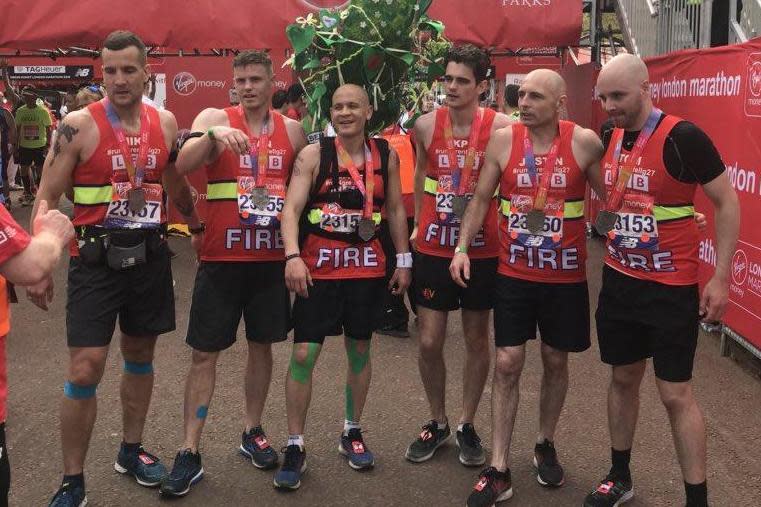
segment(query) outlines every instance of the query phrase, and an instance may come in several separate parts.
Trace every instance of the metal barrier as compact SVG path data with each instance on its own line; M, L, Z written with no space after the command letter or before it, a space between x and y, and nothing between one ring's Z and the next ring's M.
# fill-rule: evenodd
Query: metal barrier
M730 0L729 27L729 37L730 43L741 43L758 36L761 29L761 0Z
M624 35L633 51L641 57L646 57L689 48L709 47L711 36L711 17L713 0L617 0L619 17ZM761 0L751 0L756 3Z

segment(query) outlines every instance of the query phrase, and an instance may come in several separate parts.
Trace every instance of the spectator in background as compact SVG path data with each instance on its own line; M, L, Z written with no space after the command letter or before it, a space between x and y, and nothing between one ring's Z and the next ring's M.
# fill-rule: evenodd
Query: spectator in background
M103 95L102 89L97 85L89 85L82 88L76 93L72 111L76 111L102 99Z
M36 177L32 171L34 167L41 173L46 153L48 149L51 136L52 122L50 113L44 106L38 105L37 94L31 87L27 86L21 92L25 104L18 108L15 114L16 127L19 135L18 142L18 154L16 158L21 167L21 177L24 188L24 192L19 202L26 207L34 202L33 190Z
M2 199L6 207L10 210L11 204L9 192L10 188L9 184L8 171L11 161L11 153L15 152L16 138L16 132L15 121L13 116L9 109L0 105L0 176L2 180Z
M296 83L288 87L287 96L287 101L285 107L286 111L285 115L290 118L295 120L300 121L307 116L307 111L306 104L304 100L304 91L300 84Z
M518 109L518 95L519 85L515 84L506 84L504 95L505 96L504 113L513 121L519 121L520 117Z
M288 100L288 93L284 90L278 90L273 94L272 103L272 109L284 115L287 113Z

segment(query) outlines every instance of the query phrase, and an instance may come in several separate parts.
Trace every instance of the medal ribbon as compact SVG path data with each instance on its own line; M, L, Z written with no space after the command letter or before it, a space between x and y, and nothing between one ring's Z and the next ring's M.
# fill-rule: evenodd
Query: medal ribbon
M269 142L269 125L271 117L268 110L263 122L259 136L255 147L251 133L247 132L249 138L250 150L250 156L252 167L252 173L256 187L266 186L268 170ZM245 113L242 107L238 105L238 110L242 121L248 131ZM262 175L261 182L259 176L261 169Z
M552 175L554 171L560 147L561 141L560 133L556 136L548 153L545 158L543 177L538 174L535 155L533 149L533 145L530 139L528 127L524 129L524 159L533 185L535 180L537 189L533 201L533 209L539 211L543 212L545 207Z
M335 142L336 149L340 166L346 169L350 174L354 183L361 193L365 198L363 213L363 218L368 219L372 219L373 211L373 201L375 181L374 176L374 169L373 154L368 146L369 142L364 143L365 161L364 167L365 171L365 182L363 183L361 176L357 167L352 158L342 144L340 138L336 137Z
M662 113L659 108L653 108L648 118L646 123L640 132L631 152L629 158L630 163L621 165L620 159L624 135L623 129L614 129L614 135L617 139L614 152L613 163L611 170L612 177L615 182L614 188L608 198L606 210L612 212L617 212L620 208L624 193L627 185L633 173L636 162L640 157L647 143L655 130Z
M471 126L467 150L463 167L460 170L454 142L453 128L450 114L447 112L444 122L444 134L448 155L449 164L453 171L453 183L457 190L457 195L461 196L467 193L471 180L471 176L475 165L475 161L482 120L482 109L478 108L473 119Z
M127 142L126 135L119 117L110 101L106 98L104 101L104 105L107 117L115 136L126 167L129 179L132 184L133 188L138 189L142 187L149 153L149 144L150 122L145 104L141 104L140 121L140 130L139 134L140 144L137 160L133 162L132 156Z

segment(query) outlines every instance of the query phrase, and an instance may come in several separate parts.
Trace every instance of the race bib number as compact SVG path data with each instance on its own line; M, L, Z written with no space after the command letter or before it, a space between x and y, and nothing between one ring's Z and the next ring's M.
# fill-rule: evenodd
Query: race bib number
M356 231L362 216L361 210L344 210L340 205L334 204L323 206L320 222L320 228L328 232L346 233L351 234Z
M555 249L560 248L563 235L564 209L564 200L548 196L544 211L545 215L543 225L540 231L533 232L528 229L528 214L533 207L533 199L530 195L512 195L507 227L510 237L524 246L546 249Z
M162 202L162 187L158 184L143 184L145 200L145 205L140 211L131 211L129 204L128 194L132 187L131 182L119 182L112 185L112 197L103 223L103 227L122 229L154 229L159 227L161 222Z
M650 249L658 246L658 231L657 222L653 214L654 198L648 195L640 194L625 194L622 205L618 213L617 220L613 230L609 234L614 244L620 248L635 249Z
M250 176L238 176L237 193L238 211L242 222L246 224L268 227L278 224L283 210L285 198L285 191L284 186L268 184L266 194L266 203L260 202L261 196L256 195L256 193L262 191L254 188L256 187L254 178Z
M459 223L460 220L454 212L454 202L456 194L453 179L451 175L441 175L438 180L437 189L435 196L435 210L439 223L443 225ZM467 195L469 200L471 195Z
M23 136L25 140L40 140L40 130L38 125L23 125Z

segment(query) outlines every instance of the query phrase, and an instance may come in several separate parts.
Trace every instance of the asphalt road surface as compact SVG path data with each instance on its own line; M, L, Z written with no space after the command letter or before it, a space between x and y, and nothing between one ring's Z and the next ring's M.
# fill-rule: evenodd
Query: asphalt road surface
M201 446L205 477L184 500L161 501L156 490L146 489L112 470L121 437L119 386L121 360L118 346L113 346L104 378L98 389L98 416L85 468L90 506L182 505L192 506L463 506L479 472L459 465L454 444L443 447L429 463L411 464L403 459L404 450L429 417L417 366L417 342L412 322L413 338L404 339L376 336L372 350L373 380L363 421L365 440L376 455L376 469L363 474L351 470L335 449L343 421L343 387L346 365L341 338L328 339L315 371L314 393L306 433L308 469L299 491L281 494L272 488L273 471L260 472L237 453L243 422L243 372L246 349L242 338L219 359L217 384ZM11 506L45 506L60 483L61 471L58 412L67 361L65 341L65 266L56 272L57 296L48 313L38 310L21 295L21 303L14 306L8 348L10 394L7 429L12 472ZM591 349L571 357L571 385L555 443L566 472L566 484L558 490L546 490L537 483L531 462L537 422L541 365L536 342L529 344L511 458L515 497L500 506L576 506L609 468L609 447L605 407L609 370L600 362L595 338ZM708 489L713 506L761 506L761 382L730 360L719 356L718 337L701 334L697 353L694 385L708 425ZM195 269L188 239L172 239L172 246L180 255L173 261L177 306L177 331L160 337L155 361L156 383L144 438L145 447L169 465L182 441L182 397L191 352L184 342ZM636 497L628 506L684 505L683 486L664 408L660 405L650 367L642 388L640 418L632 460ZM263 423L273 445L279 448L286 440L284 382L291 345L288 341L274 346L275 366ZM454 312L449 322L446 358L448 369L448 416L454 423L459 418L463 349L460 315ZM591 240L589 266L590 295L594 307L599 290L602 244ZM488 450L490 446L490 379L475 424ZM13 210L18 221L28 223L28 209Z

